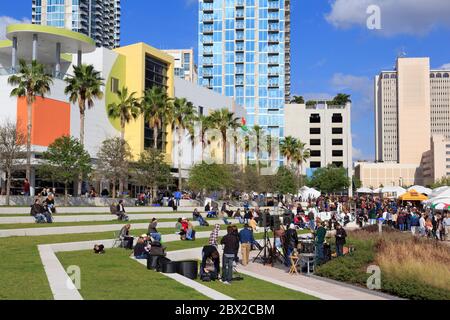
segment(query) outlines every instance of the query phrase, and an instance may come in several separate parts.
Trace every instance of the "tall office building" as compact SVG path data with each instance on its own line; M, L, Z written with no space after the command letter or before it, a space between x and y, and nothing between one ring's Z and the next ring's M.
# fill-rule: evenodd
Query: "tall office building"
M115 48L120 47L120 33L121 7L120 0L32 0L32 23L63 28L82 33L94 39L98 47Z
M290 0L199 0L199 84L236 99L237 104L244 106L248 114L247 121L249 126L257 124L263 127L270 133L276 136L284 137L284 105L290 94Z
M170 49L168 50L162 50L173 57L175 62L175 76L176 76L187 81L197 83L198 79L197 67L194 62L194 49Z
M422 153L430 149L430 136L441 135L450 140L450 70L430 70L430 63L429 58L398 58L396 71L384 71L375 78L376 148L376 159L381 162L420 163Z
M364 164L360 165L370 170L370 174L374 181L391 183L392 172L401 172L400 181L413 181L417 184L430 184L445 176L450 176L450 70L430 70L430 58L398 58L395 70L381 72L375 79L375 130L376 160L385 164Z

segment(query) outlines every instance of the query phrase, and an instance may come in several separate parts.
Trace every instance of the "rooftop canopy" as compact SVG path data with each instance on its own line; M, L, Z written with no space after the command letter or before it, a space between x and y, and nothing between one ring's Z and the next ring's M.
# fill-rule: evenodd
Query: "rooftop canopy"
M9 41L2 41L0 44L0 54L6 55L12 57L12 64L16 65L19 59L23 59L29 61L35 59L39 62L48 65L54 65L61 62L59 60L62 54L78 54L80 59L81 55L95 51L96 47L94 40L80 33L65 29L48 26L29 24L11 24L6 29L6 36Z

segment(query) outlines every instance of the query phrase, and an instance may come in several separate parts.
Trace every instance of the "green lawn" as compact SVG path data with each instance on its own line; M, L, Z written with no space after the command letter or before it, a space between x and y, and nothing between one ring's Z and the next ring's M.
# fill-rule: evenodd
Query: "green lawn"
M157 272L147 270L145 267L129 258L130 251L122 249L108 249L105 255L96 255L89 251L69 252L62 252L57 254L58 258L65 268L72 265L76 265L80 267L81 273L81 289L79 291L83 298L87 300L151 300L155 299L162 300L201 300L210 299L200 293L173 280Z
M103 232L101 233L92 233L42 236L26 237L18 237L0 238L0 270L0 300L9 299L7 300L25 299L29 300L52 299L52 296L44 269L42 265L37 246L43 244L65 243L71 242L101 240L113 238L113 232ZM138 235L148 232L142 228L141 230L132 230L132 235ZM160 229L161 234L172 234L175 229ZM196 227L197 232L203 231L212 230L212 227ZM188 245L193 244L200 240L194 241L181 242ZM96 271L101 273L101 270Z
M319 300L318 298L296 291L259 279L250 276L234 273L234 277L239 276L244 279L239 281L234 281L229 285L224 284L219 281L209 282L203 282L200 280L197 281L215 290L231 297L237 300L255 300L253 299L262 300Z
M40 228L65 227L80 226L103 225L124 225L128 223L133 224L146 223L150 223L150 219L144 219L142 220L130 220L129 222L125 222L116 220L110 221L98 221L76 222L57 222L50 224L25 223L19 224L0 224L0 230L17 229ZM174 227L177 219L158 219L159 222L173 222Z

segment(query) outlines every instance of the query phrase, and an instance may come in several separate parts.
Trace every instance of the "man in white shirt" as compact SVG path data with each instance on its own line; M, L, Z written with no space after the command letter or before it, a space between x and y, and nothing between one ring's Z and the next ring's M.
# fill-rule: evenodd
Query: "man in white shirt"
M450 241L450 213L448 213L447 212L446 217L443 218L443 223L445 230L445 239L448 241Z
M425 226L426 220L425 222L424 214L421 214L421 216L419 220L419 234L423 236L425 235Z

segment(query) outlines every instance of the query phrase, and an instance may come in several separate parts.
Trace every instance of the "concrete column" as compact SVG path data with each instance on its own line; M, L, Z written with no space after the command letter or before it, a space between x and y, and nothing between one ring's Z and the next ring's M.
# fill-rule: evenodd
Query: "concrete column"
M32 60L37 60L37 52L38 38L37 34L33 34L33 43L32 56Z
M18 44L17 37L15 37L13 38L12 55L12 60L11 67L13 71L14 72L15 72L17 63L17 46Z
M82 54L81 50L78 50L77 57L78 61L77 62L77 66L81 66L82 62Z
M61 43L58 42L56 45L56 60L55 73L56 77L58 77L60 76L61 68Z

